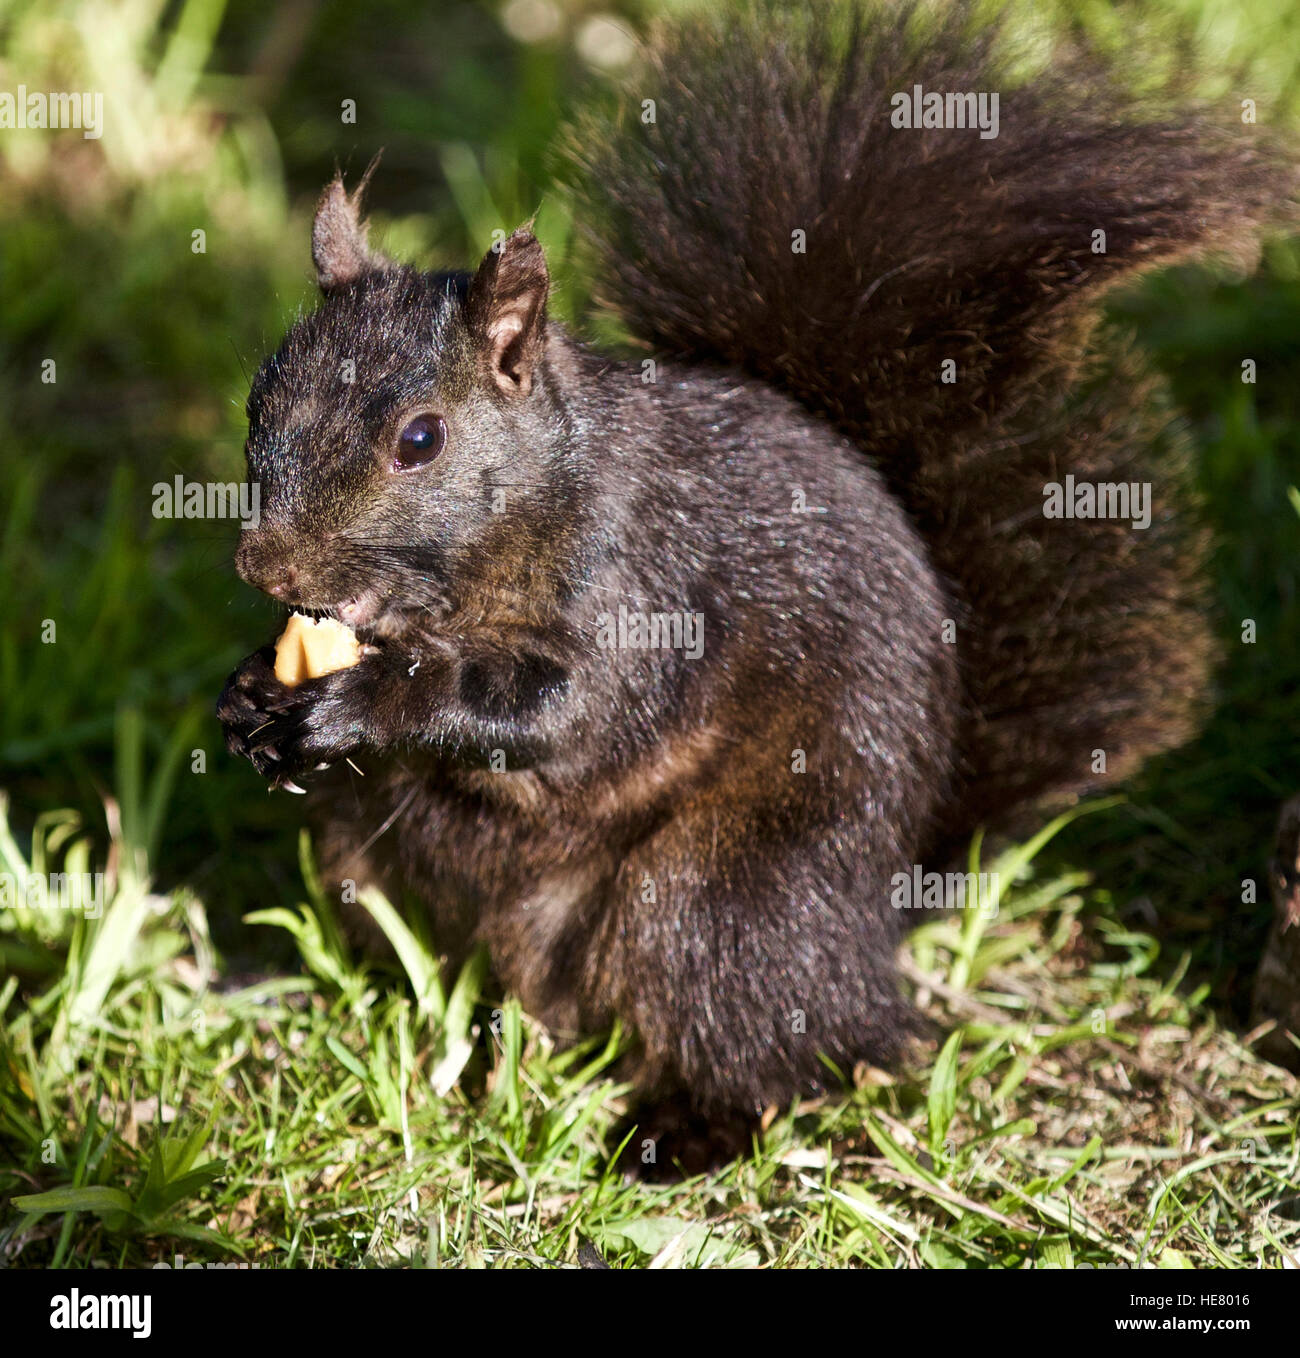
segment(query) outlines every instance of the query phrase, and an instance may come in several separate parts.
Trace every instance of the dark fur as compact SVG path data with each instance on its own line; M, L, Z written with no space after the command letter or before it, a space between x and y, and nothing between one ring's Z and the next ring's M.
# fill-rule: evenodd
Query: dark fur
M1160 453L1149 387L1122 364L1092 384L1085 337L1101 289L1137 267L1245 239L1282 191L1244 130L1221 137L1193 117L1146 125L1081 69L1012 91L990 40L972 37L960 12L918 40L904 19L878 16L847 35L768 12L669 32L646 87L660 106L655 127L586 128L581 151L607 295L662 362L658 383L643 385L638 367L591 355L543 315L548 279L536 242L519 231L471 277L421 273L374 258L342 185L327 190L314 242L327 303L291 331L250 395L249 472L262 486L264 523L240 545L240 572L290 603L339 613L378 649L353 669L285 691L258 652L235 673L220 705L231 745L276 781L316 778L312 806L334 876L370 879L432 911L439 942L454 953L478 938L531 1011L561 1032L597 1029L618 1016L639 1035L641 1092L731 1128L826 1081L825 1063L891 1062L912 1025L893 973L904 918L890 906L891 875L937 859L942 844L1027 802L1096 786L1094 750L1107 751L1109 778L1186 735L1204 690L1208 657L1196 534L1180 520L1177 468ZM1002 136L892 130L888 95L917 83L933 89L1003 90ZM1043 484L1071 472L1084 479L1154 481L1153 527L1043 519ZM619 607L703 614L705 654L599 647L597 616ZM393 447L406 420L431 411L446 418L447 450L428 468L394 472ZM957 359L958 383L940 385L939 363ZM1095 227L1108 231L1108 254L1089 253ZM808 254L790 252L793 229L808 231Z
M1274 920L1253 984L1251 1027L1269 1022L1275 1025L1256 1043L1257 1052L1274 1062L1300 1072L1300 1048L1288 1034L1300 1034L1300 797L1292 797L1280 810L1276 831L1274 852L1267 871L1274 905Z

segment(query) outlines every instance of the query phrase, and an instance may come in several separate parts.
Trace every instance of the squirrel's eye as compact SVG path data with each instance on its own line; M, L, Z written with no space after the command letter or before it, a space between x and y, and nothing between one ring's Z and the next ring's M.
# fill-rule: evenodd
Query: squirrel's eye
M441 417L436 415L421 415L410 421L400 433L394 465L394 470L405 470L424 465L438 456L445 446L447 431L445 423Z

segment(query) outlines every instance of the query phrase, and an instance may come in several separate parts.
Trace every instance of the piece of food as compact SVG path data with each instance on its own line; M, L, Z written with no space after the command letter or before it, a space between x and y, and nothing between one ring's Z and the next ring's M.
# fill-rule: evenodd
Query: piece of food
M285 630L277 641L274 671L276 678L287 687L293 687L308 679L315 678L356 665L362 657L362 648L354 632L344 624L329 618L314 619L305 615L295 613L290 615Z

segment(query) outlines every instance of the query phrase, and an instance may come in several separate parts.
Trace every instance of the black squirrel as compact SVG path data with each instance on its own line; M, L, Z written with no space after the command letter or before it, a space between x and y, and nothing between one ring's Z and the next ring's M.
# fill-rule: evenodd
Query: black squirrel
M688 1170L744 1145L759 1113L864 1062L893 1063L916 1021L895 980L895 949L912 916L893 905L895 875L944 860L976 827L1114 781L1194 730L1212 661L1198 522L1158 387L1132 359L1095 345L1099 297L1134 271L1212 249L1246 257L1295 184L1245 125L1222 131L1189 108L1140 106L1084 54L1031 78L1013 78L1005 40L959 5L930 9L851 5L803 15L760 3L679 21L655 36L637 93L614 120L594 115L573 135L572 175L601 293L658 368L595 354L546 316L549 275L541 246L522 227L489 251L475 273L418 271L372 250L358 201L337 178L321 199L311 239L324 305L296 323L251 385L247 458L263 514L237 550L241 576L289 605L346 621L369 648L358 665L288 690L274 679L266 647L236 669L218 706L229 744L275 784L309 783L312 817L333 875L372 881L431 912L438 944L452 954L485 941L501 981L558 1033L593 1031L618 1018L636 1035L641 1141ZM1123 485L1150 492L1150 521L1046 515L1053 489ZM901 126L928 94L999 93L996 137L971 126ZM950 122L979 104L940 99Z

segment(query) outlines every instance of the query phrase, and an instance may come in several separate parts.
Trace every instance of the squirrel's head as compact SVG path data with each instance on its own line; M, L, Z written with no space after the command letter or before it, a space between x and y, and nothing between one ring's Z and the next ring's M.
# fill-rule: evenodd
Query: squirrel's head
M542 248L524 227L489 250L476 273L422 273L372 252L358 205L362 186L350 196L337 178L323 194L312 230L312 252L324 301L318 310L297 322L257 374L248 399L247 475L259 487L260 521L243 532L236 563L244 580L296 608L327 611L377 637L393 636L452 607L458 581L481 571L485 553L516 560L526 573L529 543L545 541L548 515L559 513L565 497L555 494L566 473L567 421L546 363L548 274ZM510 572L496 573L497 589L511 590Z

